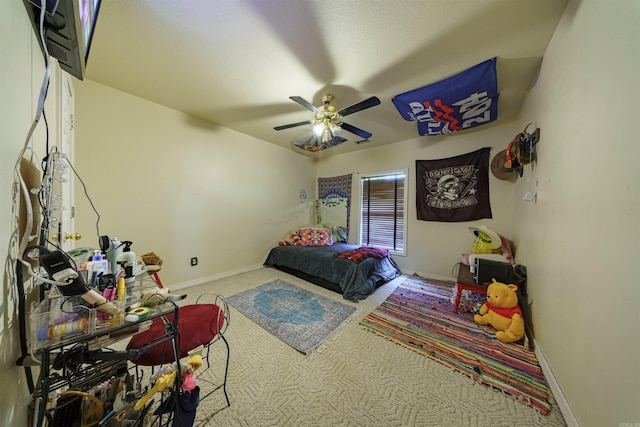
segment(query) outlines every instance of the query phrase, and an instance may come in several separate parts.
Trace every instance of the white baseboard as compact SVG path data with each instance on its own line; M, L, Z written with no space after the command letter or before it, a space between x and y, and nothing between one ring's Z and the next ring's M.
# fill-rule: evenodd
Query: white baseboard
M534 351L537 357L546 379L568 427L579 427L579 424L571 408L566 399L562 390L545 358L542 350L538 343L534 340Z
M192 280L171 285L170 287L171 291L178 290L202 284L232 276L240 274L259 269L260 268L264 268L263 264L259 264L257 265L251 266L214 275L205 277L199 278Z

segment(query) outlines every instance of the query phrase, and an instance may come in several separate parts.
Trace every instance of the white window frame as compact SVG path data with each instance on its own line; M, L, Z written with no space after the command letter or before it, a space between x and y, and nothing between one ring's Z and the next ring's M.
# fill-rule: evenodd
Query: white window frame
M364 191L363 187L366 179L373 177L381 177L393 175L404 175L403 193L402 232L402 248L399 250L388 248L390 253L397 255L405 256L407 248L407 231L408 197L409 175L409 170L408 169L402 169L371 173L363 173L359 175L359 185L360 193L359 197L360 201L359 206L359 220L360 224L359 233L359 244L364 245L367 243L363 241L363 214L364 201L363 199Z

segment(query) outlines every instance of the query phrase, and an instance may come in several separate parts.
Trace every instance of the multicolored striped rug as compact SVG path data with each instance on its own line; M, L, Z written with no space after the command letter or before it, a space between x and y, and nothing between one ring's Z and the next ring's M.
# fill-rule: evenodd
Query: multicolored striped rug
M485 384L501 390L515 397L544 414L548 414L551 408L549 401L549 389L538 361L533 351L527 350L520 344L506 344L496 340L494 328L476 325L471 313L453 313L454 306L450 301L453 283L413 276L407 277L379 307L368 315L359 323L360 327L374 332L388 339L453 368Z

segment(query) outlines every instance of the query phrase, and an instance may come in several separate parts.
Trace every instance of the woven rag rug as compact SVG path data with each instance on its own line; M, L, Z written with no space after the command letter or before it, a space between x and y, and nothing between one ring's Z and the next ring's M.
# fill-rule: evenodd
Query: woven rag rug
M495 338L495 330L489 326L481 326L476 324L471 313L454 313L454 308L450 300L453 283L414 276L406 278L380 306L361 321L359 326L455 369L485 384L504 391L538 410L543 414L548 414L551 408L549 401L549 389L535 353L516 343L502 343Z
M307 355L326 342L356 311L354 307L314 293L279 279L278 279L227 298L228 303L263 328L295 349Z

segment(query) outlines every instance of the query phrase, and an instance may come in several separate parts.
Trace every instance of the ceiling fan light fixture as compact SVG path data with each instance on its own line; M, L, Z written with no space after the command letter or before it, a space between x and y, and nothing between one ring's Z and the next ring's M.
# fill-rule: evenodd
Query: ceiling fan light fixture
M321 121L317 121L313 126L313 131L314 135L319 136L321 136L324 130L325 130L325 126Z
M327 126L322 133L322 143L325 144L331 142L333 138L333 135L331 131Z
M304 140L301 145L295 144L301 148L308 151L316 151L334 146L348 140L337 135L344 130L354 134L366 140L373 135L368 132L342 121L342 117L380 104L380 100L374 96L340 110L329 103L333 100L333 95L329 94L322 97L323 105L318 107L315 106L300 96L290 96L289 98L306 109L312 111L315 115L314 119L307 121L303 121L274 127L275 130L282 130L304 125L311 124L313 129L313 135L309 138Z

